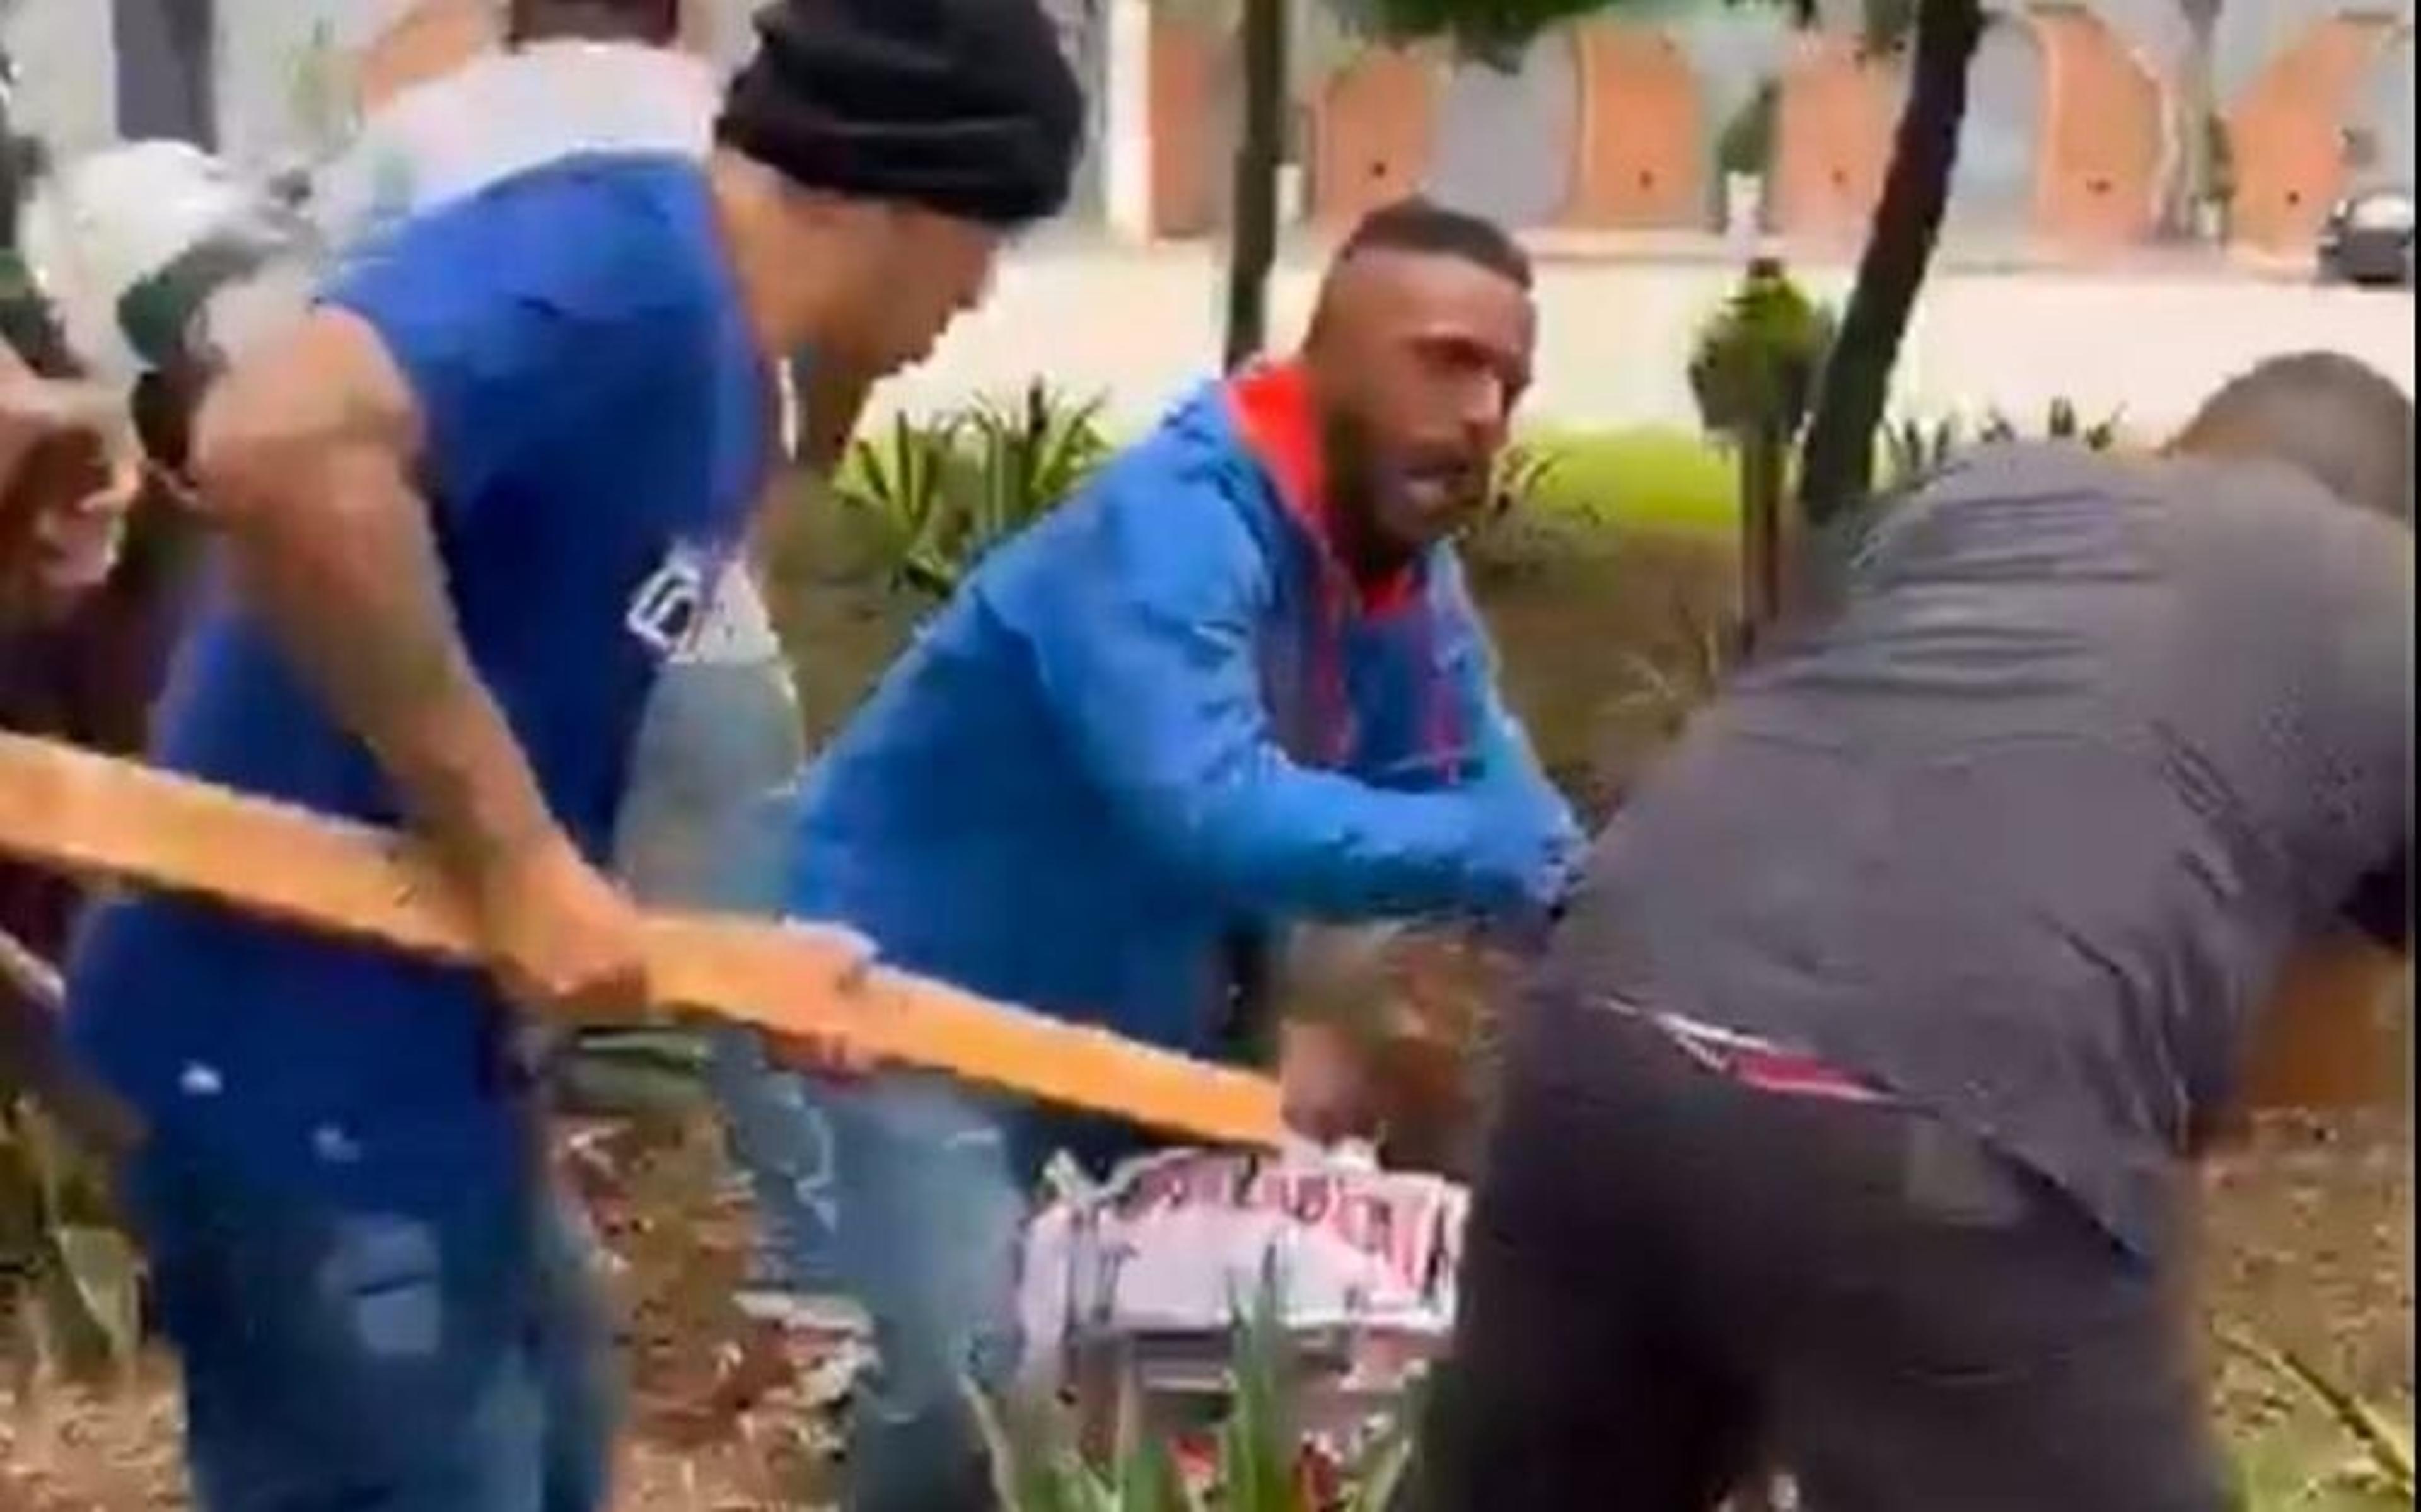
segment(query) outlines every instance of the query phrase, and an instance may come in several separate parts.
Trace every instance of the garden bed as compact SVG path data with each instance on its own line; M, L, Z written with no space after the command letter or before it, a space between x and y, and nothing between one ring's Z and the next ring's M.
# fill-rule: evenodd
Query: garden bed
M1473 546L1472 579L1499 641L1507 689L1552 771L1591 813L1601 812L1702 689L1733 592L1727 460L1688 438L1649 432L1608 438L1545 438L1563 461L1545 475L1532 507L1493 526ZM807 1358L736 1313L732 1300L744 1262L747 1214L704 1114L604 1141L581 1178L615 1261L610 1282L628 1320L622 1343L635 1391L623 1507L658 1512L765 1511L826 1504L832 1425ZM2410 1411L2413 1364L2410 1126L2400 1112L2266 1117L2208 1167L2202 1302L2207 1310L2302 1354L2363 1395ZM0 1406L0 1512L117 1512L180 1507L173 1394L156 1358L126 1388L102 1397L55 1391ZM836 725L908 635L923 608L892 591L831 510L794 511L774 541L780 625L800 663L804 717L819 739ZM2283 1457L2328 1453L2326 1426L2263 1379L2234 1366L2217 1373L2216 1393L2235 1431ZM1412 983L1451 1016L1459 984Z

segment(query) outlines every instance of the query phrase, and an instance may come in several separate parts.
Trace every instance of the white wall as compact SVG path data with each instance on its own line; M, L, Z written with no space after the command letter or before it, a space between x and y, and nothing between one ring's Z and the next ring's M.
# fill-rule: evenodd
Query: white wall
M2120 409L2148 431L2179 424L2211 386L2263 356L2314 347L2346 351L2413 388L2413 297L2220 274L1993 274L1948 271L1929 280L1899 368L1898 409L1913 414L1976 413L1991 405L2036 414L2054 397L2070 397L2089 413ZM873 401L878 412L925 411L980 392L1011 392L1039 372L1077 394L1107 393L1117 424L1141 427L1213 369L1218 352L1220 276L1213 252L1172 246L1150 251L1034 250L1006 267L994 301L954 329L931 363L883 386ZM1541 345L1528 420L1559 425L1696 424L1683 369L1695 328L1738 276L1727 264L1546 260L1540 263ZM1282 344L1302 327L1316 269L1289 258L1273 287L1273 331ZM1810 291L1837 300L1850 275L1841 268L1807 272ZM2125 361L2111 361L2114 341L2124 341Z
M0 8L0 36L16 66L19 81L15 101L21 130L42 135L62 154L88 149L115 139L115 71L109 0L13 0Z

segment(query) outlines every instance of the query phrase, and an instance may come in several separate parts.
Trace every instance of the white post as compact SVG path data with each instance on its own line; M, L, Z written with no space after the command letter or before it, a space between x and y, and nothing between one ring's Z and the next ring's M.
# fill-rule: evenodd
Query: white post
M1110 232L1118 239L1137 242L1148 241L1152 233L1150 54L1151 50L1151 11L1149 0L1107 0L1101 154L1105 217Z

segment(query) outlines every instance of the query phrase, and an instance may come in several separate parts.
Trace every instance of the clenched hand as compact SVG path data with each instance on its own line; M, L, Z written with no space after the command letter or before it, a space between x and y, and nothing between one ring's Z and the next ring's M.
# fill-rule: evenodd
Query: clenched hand
M649 1006L643 915L631 900L586 862L560 832L554 832L483 866L473 881L473 901L491 969L507 995L528 1011L581 1019L629 1017Z

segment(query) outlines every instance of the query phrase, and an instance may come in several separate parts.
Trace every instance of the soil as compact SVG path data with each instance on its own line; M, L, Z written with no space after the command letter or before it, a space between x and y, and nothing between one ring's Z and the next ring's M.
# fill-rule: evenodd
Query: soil
M832 1389L811 1380L817 1363L738 1315L730 1302L745 1254L746 1207L727 1178L712 1127L704 1122L618 1134L582 1181L613 1257L608 1281L627 1317L622 1345L633 1392L618 1512L787 1512L830 1505L835 1480ZM2209 1167L2204 1303L2210 1312L2308 1357L2366 1395L2411 1412L2412 1198L2409 1126L2400 1116L2274 1116ZM175 1402L168 1367L154 1358L130 1381L108 1393L39 1388L13 1401L0 1391L0 1512L159 1512L187 1506L180 1485ZM2232 1424L2260 1424L2280 1415L2274 1392L2256 1378L2224 1371L2216 1394Z

